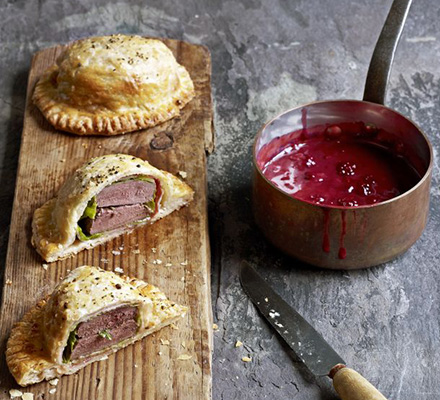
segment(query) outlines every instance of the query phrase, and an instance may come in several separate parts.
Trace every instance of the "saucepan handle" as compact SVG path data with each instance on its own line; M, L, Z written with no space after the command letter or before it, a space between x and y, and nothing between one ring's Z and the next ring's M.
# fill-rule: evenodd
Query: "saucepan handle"
M389 79L392 64L396 48L403 30L412 0L394 0L376 45L371 59L366 81L363 100L380 104L384 104L387 84Z
M339 364L333 368L329 375L333 380L333 384L336 391L342 400L387 400L370 382L357 372L352 369L348 368L344 364Z

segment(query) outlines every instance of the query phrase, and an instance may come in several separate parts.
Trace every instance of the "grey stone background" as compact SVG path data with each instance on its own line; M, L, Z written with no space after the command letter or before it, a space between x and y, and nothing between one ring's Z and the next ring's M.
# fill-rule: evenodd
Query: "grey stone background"
M300 265L272 248L254 226L250 209L251 144L258 128L270 117L282 110L316 99L361 98L369 59L392 0L282 0L180 1L176 0L130 1L42 0L36 1L0 0L0 190L1 264L3 268L7 243L23 117L27 76L32 54L39 49L86 36L121 32L175 38L206 45L211 49L217 149L209 158L209 209L213 258L212 277L212 295L214 318L220 329L214 333L213 378L213 399L336 399L327 378L314 378L299 364L277 336L260 317L240 288L237 272L241 258L246 258L270 280L285 299L303 313L346 360L378 386L391 400L440 399L440 314L439 166L438 160L440 113L440 67L439 4L437 0L415 0L395 59L387 103L419 124L434 144L435 162L429 223L421 239L404 255L385 265L357 272L327 271ZM252 356L252 363L242 363L242 356ZM245 346L235 349L235 340L241 340Z

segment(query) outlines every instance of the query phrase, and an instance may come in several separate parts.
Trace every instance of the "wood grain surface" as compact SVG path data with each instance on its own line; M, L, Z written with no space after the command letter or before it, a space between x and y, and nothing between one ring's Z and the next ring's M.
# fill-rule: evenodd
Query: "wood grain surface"
M152 129L114 137L80 137L55 131L46 121L30 100L34 85L41 73L54 62L63 47L59 46L41 51L34 56L29 77L26 108L5 272L0 324L0 399L9 399L9 390L14 388L33 393L36 399L66 400L119 399L207 399L211 397L212 314L210 300L210 254L207 225L206 153L213 150L212 105L210 82L211 65L209 52L205 47L172 40L164 40L174 53L178 61L188 69L196 88L196 98L183 109L181 116ZM51 292L56 284L71 270L85 264L99 266L107 270L123 269L125 274L143 279L159 287L172 300L189 306L189 314L173 326L166 328L118 352L107 359L90 365L74 375L62 377L56 387L44 382L25 388L19 388L8 371L4 355L6 344L11 328L36 301ZM83 251L75 257L43 267L44 262L31 246L31 218L34 210L56 194L58 189L69 175L91 157L118 152L127 153L146 159L157 167L177 174L183 170L187 175L185 180L195 191L195 199L191 204L150 226L139 228L129 235L125 235L94 249Z

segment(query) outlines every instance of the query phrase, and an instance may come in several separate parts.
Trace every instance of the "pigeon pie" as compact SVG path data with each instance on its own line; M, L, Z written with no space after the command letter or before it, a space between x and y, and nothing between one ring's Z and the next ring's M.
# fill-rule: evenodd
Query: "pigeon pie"
M63 184L56 197L48 201L34 212L32 224L32 243L40 255L48 262L66 258L86 248L91 248L114 238L139 226L150 224L189 203L193 197L193 190L186 184L168 172L159 170L140 158L124 154L113 154L95 158L80 168Z
M74 270L62 281L57 285L53 293L26 313L22 320L13 327L7 344L6 359L9 369L19 385L24 386L68 374L73 374L88 364L103 359L108 355L158 330L185 315L187 308L169 301L159 289L141 280L126 277L91 266L83 266Z
M81 135L114 135L151 127L177 116L182 108L194 97L194 85L186 69L176 61L171 51L163 42L138 36L112 35L113 36L91 37L74 42L59 56L55 65L51 67L42 75L35 88L33 100L49 122L57 129Z

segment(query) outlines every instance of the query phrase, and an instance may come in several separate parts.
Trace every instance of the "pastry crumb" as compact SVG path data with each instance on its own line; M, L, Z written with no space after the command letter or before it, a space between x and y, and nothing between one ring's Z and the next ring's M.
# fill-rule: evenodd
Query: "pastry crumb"
M171 267L172 265L172 263L166 263L165 266L167 267Z
M112 254L115 255L120 255L121 253L121 251L113 250L112 249Z
M245 362L251 362L252 360L252 358L248 357L244 356L246 357L242 357L242 361Z
M235 344L236 349L237 348L243 346L243 343L239 340L237 340Z
M170 323L170 327L175 330L178 330L179 329L177 325L176 327L176 325L172 323L171 325Z
M182 277L181 280L183 283L185 281L185 277Z
M60 159L61 164L62 163L66 162L66 159Z
M156 264L160 265L161 263L162 265L162 260L158 259L156 260Z
M43 265L42 263L42 268L45 270L49 269L48 268L48 264L44 263Z
M215 323L213 323L212 327L214 331L217 331L219 328L217 324Z
M169 340L166 340L160 339L161 344L164 345L169 345L170 344Z
M186 354L182 354L176 359L179 360L188 360L192 358L192 355Z
M10 279L6 279L5 284L8 285L12 285L12 280Z
M33 400L34 398L34 394L33 394L29 392L25 392L27 393L23 393L22 398L22 400Z
M156 254L157 250L156 248L152 248L151 250L154 254L155 252Z
M55 378L51 380L50 379L49 384L52 386L56 386L58 384L59 380L59 378Z
M88 148L88 145L86 143L82 143L82 147L86 149Z
M267 297L263 300L266 302L268 302L269 301Z
M178 173L184 180L187 176L187 173L184 171L179 171Z
M138 368L138 365L136 364L133 365L135 366L133 367Z
M107 264L109 262L108 259L103 258L102 257L100 261L105 264Z
M100 361L104 361L108 359L108 356L105 356L100 359L98 360Z
M49 390L49 394L55 394L56 392L56 388L53 388Z
M161 350L160 352L159 350L158 355L161 356L162 354Z
M140 254L140 250L139 249L135 249L131 251L133 252L131 253L136 254Z
M181 261L180 265L184 266L188 265L188 261L186 260L182 262Z
M124 273L124 270L122 268L118 267L117 266L114 270L115 272L120 273Z
M13 398L20 397L24 394L22 392L16 389L12 389L10 390L9 391L10 396L11 400Z

